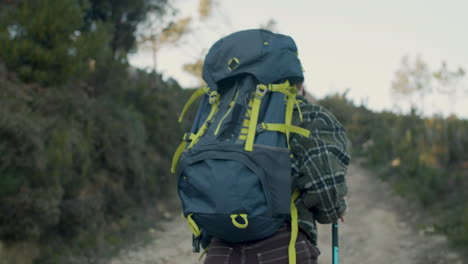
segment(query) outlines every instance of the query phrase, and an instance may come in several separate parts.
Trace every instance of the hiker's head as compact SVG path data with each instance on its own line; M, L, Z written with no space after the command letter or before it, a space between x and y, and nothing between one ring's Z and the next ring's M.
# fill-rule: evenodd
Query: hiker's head
M297 93L304 96L305 94L305 92L303 84L303 78L288 78L289 84L292 86L296 86L297 90Z
M296 83L295 85L297 88L297 93L303 96L305 96L305 90L303 84L303 82L299 82L301 83Z

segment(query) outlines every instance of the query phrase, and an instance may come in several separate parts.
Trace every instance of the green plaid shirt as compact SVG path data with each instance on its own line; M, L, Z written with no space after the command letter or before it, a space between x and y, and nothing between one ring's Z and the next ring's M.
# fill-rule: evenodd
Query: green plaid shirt
M318 105L309 103L304 97L298 96L304 121L300 121L297 108L293 117L293 124L310 130L312 134L308 138L292 133L290 140L291 152L295 155L292 159L292 175L296 186L301 191L301 195L296 202L299 216L299 228L306 232L312 242L316 245L317 237L316 221L323 224L335 222L342 217L347 207L346 202L344 198L348 191L345 178L347 167L350 161L350 155L348 151L348 141L344 128L328 110Z

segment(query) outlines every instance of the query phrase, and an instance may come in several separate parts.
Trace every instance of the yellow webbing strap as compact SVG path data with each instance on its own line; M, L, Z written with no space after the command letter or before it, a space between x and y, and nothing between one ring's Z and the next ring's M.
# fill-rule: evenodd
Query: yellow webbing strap
M294 107L294 98L290 96L287 97L285 116L285 124L287 125L291 125L292 123L292 118ZM286 136L288 147L289 150L290 148L290 140L289 142L290 135L289 130L287 133L286 131Z
M289 93L291 93L287 90L290 86L290 85L289 81L285 81L284 83L276 84L270 84L269 86L269 90L274 91L281 90L285 90Z
M295 104L298 110L300 121L303 121L303 117L297 100L295 94L296 88L290 85L289 81L285 81L284 83L278 84L271 84L265 85L261 84L257 85L257 89L253 100L248 132L246 137L245 150L248 151L252 151L256 132L256 128L258 120L258 116L261 103L263 97L267 91L276 92L282 93L287 96L287 101L285 117L285 121L286 125L290 126L292 122L292 114ZM295 132L292 130L285 130L287 137L288 145L289 147L289 132ZM301 135L304 132L300 132Z
M248 227L248 221L247 214L233 214L231 215L230 215L232 222L234 226L240 229L244 229ZM241 224L235 219L239 216L243 219L244 223L245 224Z
M245 146L245 150L248 151L252 151L253 149L253 145L255 137L257 124L259 113L261 102L263 97L266 93L268 91L268 87L264 85L257 85L257 89L256 90L254 100L253 98L252 108L249 125L249 129L247 135Z
M299 134L305 137L309 137L311 132L309 130L296 126L283 124L265 123L261 123L262 128L268 131L273 131L285 133L289 132Z
M280 92L284 94L288 97L288 101L291 100L293 100L294 104L297 106L299 114L300 120L302 123L303 119L302 112L301 112L298 101L296 99L295 94L291 92L290 87L291 87L288 81L285 82L280 84L272 84L268 85L268 90L275 92Z
M177 164L181 155L185 148L187 144L187 142L186 141L182 141L177 148L172 160L171 171L173 174L177 171L174 170L176 170Z
M200 128L193 138L192 142L189 144L188 149L191 149L198 141L200 137L204 135L205 132L208 128L208 124L213 118L213 117L218 110L219 98L219 94L216 93L216 98L213 100L215 100L211 105L211 110L207 118L204 123ZM212 97L212 95L209 96Z
M171 173L173 173L174 174L180 157L182 153L185 149L188 140L192 140L196 137L195 136L194 134L190 134L187 139L188 132L185 135L184 133L183 141L180 143L173 156L171 167Z
M203 257L208 251L209 247L207 246L200 255L198 259L198 262L202 262L201 261Z
M204 94L208 93L210 89L209 87L201 87L195 91L189 99L184 106L182 111L179 117L178 122L182 122L184 116L189 107L192 105L195 100Z
M291 215L291 237L288 249L289 263L290 264L296 264L296 250L295 246L297 238L298 232L298 214L297 209L295 205L295 201L299 196L300 192L296 189L293 194L291 201L291 207L290 205Z
M198 143L199 138L203 135L208 127L205 122L199 129L196 135L195 136L194 140L191 142L187 148L187 149L191 149L196 143Z
M201 232L199 228L195 222L192 218L192 214L188 214L186 219L189 227L195 237L199 237L201 234Z

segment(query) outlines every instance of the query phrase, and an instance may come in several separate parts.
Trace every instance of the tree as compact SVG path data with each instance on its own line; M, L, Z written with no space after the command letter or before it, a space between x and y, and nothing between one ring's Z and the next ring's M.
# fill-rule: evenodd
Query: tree
M149 13L158 16L163 16L168 7L168 0L134 0L130 1L126 0L80 0L83 6L90 6L86 8L85 19L85 29L89 31L94 27L96 22L99 21L112 25L113 29L113 36L111 44L112 50L115 58L125 59L128 52L135 48L136 40L135 33L139 24L146 20Z
M192 19L191 17L187 17L179 19L175 22L171 22L163 28L160 28L161 24L161 18L157 16L155 17L151 18L146 26L146 32L141 34L138 41L139 48L150 48L153 56L153 68L156 73L157 71L157 55L162 46L169 44L176 44L184 35L190 31L190 23Z
M200 0L199 3L199 15L201 19L204 19L210 17L212 13L214 2L213 0Z
M274 32L278 32L277 25L278 27L278 24L276 20L274 19L270 19L265 23L267 24L264 24L260 25L260 28Z
M205 84L205 83L202 77L203 70L203 66L204 62L203 56L200 56L195 62L191 63L187 63L183 65L183 69L187 72L193 75L198 80L201 85Z
M126 64L127 54L135 47L135 32L138 25L147 18L148 11L157 16L163 16L168 0L136 0L132 1L122 0L24 0L11 3L1 3L0 15L0 56L5 62L10 70L16 72L21 79L27 82L38 82L46 86L63 84L67 81L86 78L88 74L102 67L108 67L110 59L120 63Z
M426 63L418 56L412 64L408 56L404 56L401 61L400 68L395 73L394 79L391 84L392 94L395 98L401 97L409 101L412 108L416 108L417 106L416 100L421 103L420 107L421 111L424 111L424 102L425 96L432 92L432 88L431 83L432 79L432 75Z
M161 48L168 45L172 45L173 46L178 44L184 36L191 34L189 33L195 34L195 30L193 28L193 24L207 19L212 13L212 9L215 4L215 0L199 0L198 19L189 16L187 17L177 18L177 12L173 11L173 17L168 20L167 16L165 19L157 16L151 16L147 23L143 28L138 43L140 48L148 48L151 50L153 57L153 69L157 72L157 55ZM202 71L198 68L202 65L202 56L193 63L184 64L183 68L190 73L195 74Z
M108 29L101 23L95 23L94 28L86 33L80 30L83 26L83 8L75 0L64 0L60 1L48 0L24 0L13 6L10 6L8 11L0 17L0 55L10 69L16 72L21 79L27 82L38 82L44 85L54 85L61 84L71 79L77 79L89 73L89 61L106 55L110 35Z
M460 67L454 71L450 71L447 66L447 62L443 61L439 70L433 73L433 77L435 78L437 85L437 90L439 93L447 95L449 102L450 107L452 113L456 103L457 96L460 84L465 75L464 69Z

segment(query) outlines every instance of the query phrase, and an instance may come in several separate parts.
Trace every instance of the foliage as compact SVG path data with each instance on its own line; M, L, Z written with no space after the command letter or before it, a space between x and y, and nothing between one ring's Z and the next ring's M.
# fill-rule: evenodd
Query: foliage
M204 58L203 60L200 56L195 62L191 63L187 63L183 65L183 69L187 72L189 73L198 80L200 84L205 85L206 85L204 80L203 79L202 75L203 73L203 68Z
M129 229L150 215L156 220L155 201L167 199L172 194L174 179L169 173L172 152L180 141L181 127L177 122L176 114L180 108L179 97L187 97L174 80L163 82L158 74L139 71L128 66L125 59L134 41L134 30L150 11L162 12L167 1L161 0L121 1L26 0L13 3L0 2L0 242L5 243L40 242L43 246L39 263L63 263L63 255L98 254L102 244L118 244L120 240L114 237L113 233Z
M189 32L189 26L192 19L191 17L184 17L186 18L182 18L171 24L160 34L159 38L159 42L165 44L174 44L178 42L184 34L185 34Z
M458 119L454 116L446 118L438 116L430 117L420 117L414 109L410 114L400 115L388 112L375 113L362 106L356 106L343 95L331 95L319 101L320 104L331 110L346 127L354 155L364 156L369 166L373 167L379 173L382 178L391 182L397 192L418 203L423 207L430 211L436 220L438 230L447 234L453 244L460 248L468 248L468 226L467 222L468 202L468 151L468 120Z
M414 93L418 93L423 95L431 91L431 79L432 75L426 63L419 57L415 58L414 65L410 65L410 61L408 56L402 57L400 69L395 72L395 78L392 83L392 89L396 94L406 95Z
M88 65L91 60L100 59L108 53L109 29L101 23L96 23L94 29L88 32L79 31L83 26L83 9L75 0L56 1L48 0L35 1L31 0L20 1L16 7L8 7L9 11L0 17L0 55L4 60L9 68L15 71L21 79L27 82L38 82L44 85L50 85L63 84L66 80L84 78L90 71ZM61 14L56 16L51 14ZM98 61L102 63L103 59Z
M15 5L9 5L3 4L0 19L0 54L9 69L17 73L20 79L27 82L36 82L46 86L62 85L67 82L86 78L97 69L108 66L111 60L126 62L127 53L133 49L135 44L135 32L139 23L145 20L148 12L155 12L155 16L162 14L167 4L167 0L110 1L106 0L65 0L61 1L45 0L24 0Z
M160 16L165 13L168 4L168 0L135 0L131 1L125 0L80 0L83 6L89 6L85 14L85 28L88 32L94 27L96 22L99 21L112 25L114 32L111 46L115 58L125 58L126 54L133 49L136 42L135 33L139 24L145 21L149 13L154 13Z
M213 0L200 0L199 2L199 6L198 10L199 15L202 19L205 18L209 17L213 11L213 6L215 3L215 1Z
M448 94L454 92L453 90L457 88L457 84L465 75L466 74L464 69L460 67L455 71L449 71L446 61L442 62L441 66L439 70L433 73L433 75L438 84L438 88L439 92Z
M175 103L182 92L176 84L155 88L153 75L137 71L132 78L124 72L118 73L122 78L119 86L114 86L112 92L93 98L76 87L70 86L65 89L46 89L36 85L25 85L4 72L0 76L0 156L0 240L7 241L40 240L47 241L61 239L78 242L83 235L95 235L111 224L120 222L132 215L140 208L151 208L155 201L171 194L173 179L169 173L172 152L177 146L182 131L176 120L180 105Z
M457 97L461 92L462 82L465 76L465 70L460 67L456 70L449 70L446 62L442 61L440 69L432 71L426 62L419 56L412 62L408 56L404 56L401 61L400 67L395 73L391 86L392 95L397 103L401 106L401 101L405 100L409 102L411 107L417 109L423 113L425 110L425 100L427 96L447 96L450 104L451 112L456 103Z
M196 20L191 16L181 17L175 12L173 12L173 18L169 22L158 16L154 17L155 16L150 17L138 36L138 49L147 49L151 50L153 57L153 69L157 71L157 62L158 54L163 47L168 46L174 47L179 44L182 40L188 36L194 36L200 27L195 24L205 20L211 16L213 12L212 11L216 3L212 0L199 0L198 16ZM198 67L197 62L189 66L188 71L189 73L193 73L193 68ZM200 74L196 78L201 79ZM184 69L187 70L186 65L184 65ZM194 69L196 73L199 69Z
M260 25L260 28L274 32L278 32L277 25L278 27L278 22L274 19L270 18L265 24Z

